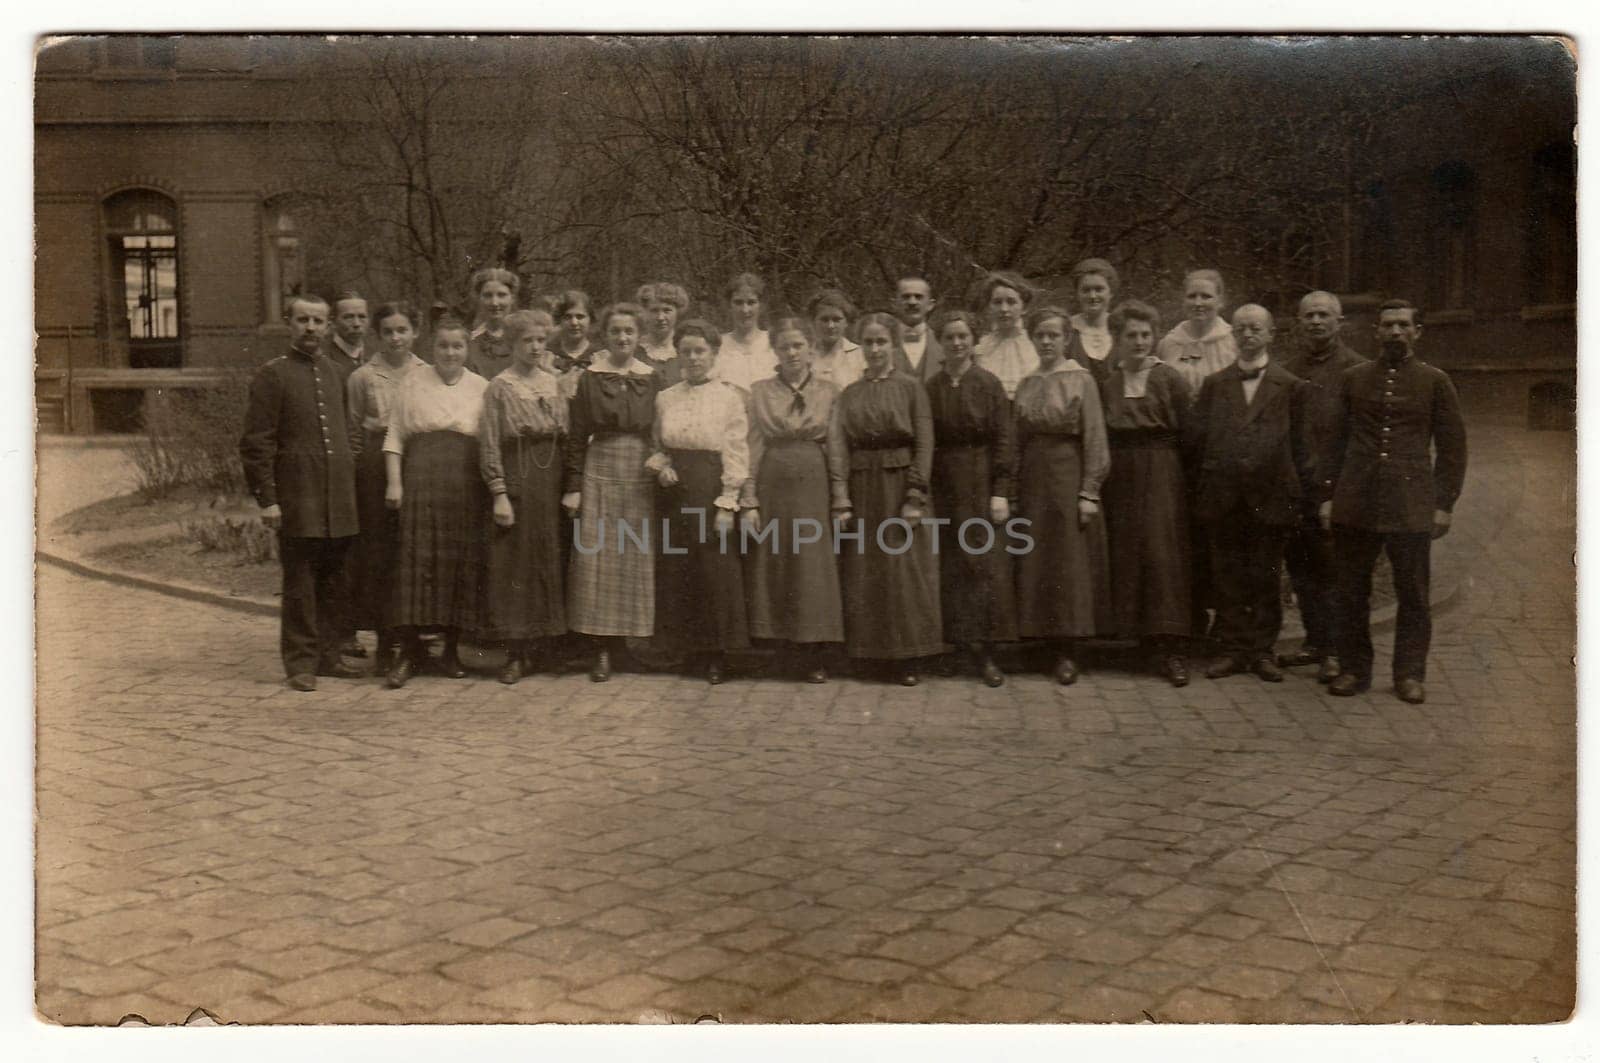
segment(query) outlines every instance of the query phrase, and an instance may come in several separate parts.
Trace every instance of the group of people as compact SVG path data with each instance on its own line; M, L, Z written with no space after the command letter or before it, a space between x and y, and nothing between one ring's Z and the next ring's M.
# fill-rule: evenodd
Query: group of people
M601 310L580 290L538 298L518 310L519 277L497 268L473 276L478 321L424 320L400 301L369 309L357 293L289 301L289 353L262 366L252 384L240 456L265 522L279 531L283 578L281 650L290 686L314 690L317 676L366 674L344 659L358 629L377 632L377 671L400 688L424 665L461 678L460 637L504 646L504 683L561 660L585 636L591 679L605 682L626 639L641 639L720 684L731 654L763 641L783 644L807 681L826 682L829 646L913 686L926 662L966 651L985 684L1002 685L995 645L1033 643L1057 683L1075 682L1088 638L1137 643L1172 685L1188 684L1190 654L1206 654L1209 678L1244 672L1278 683L1287 667L1312 664L1334 695L1357 695L1372 683L1369 599L1376 555L1388 552L1399 606L1393 678L1402 700L1422 702L1429 634L1428 544L1446 531L1465 478L1465 425L1448 377L1416 359L1420 311L1399 299L1378 308L1379 359L1369 362L1342 343L1339 299L1324 291L1303 297L1293 349L1280 349L1271 313L1249 303L1222 317L1227 294L1216 270L1195 270L1184 279L1185 319L1168 331L1151 305L1114 297L1120 281L1110 262L1091 257L1073 270L1074 309L1056 305L1016 272L991 272L971 291L970 308L942 309L926 277L901 277L889 312L859 313L844 291L818 290L798 316L768 316L764 281L742 273L725 288L727 331L689 313L690 295L677 283L651 283ZM1285 562L1306 628L1304 647L1277 658ZM444 645L434 660L422 640L431 631Z

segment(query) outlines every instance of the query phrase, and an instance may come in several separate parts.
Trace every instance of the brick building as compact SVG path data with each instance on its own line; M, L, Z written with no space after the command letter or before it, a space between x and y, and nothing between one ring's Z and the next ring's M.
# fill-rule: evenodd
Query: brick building
M294 208L295 174L274 149L287 128L316 118L297 111L295 89L309 51L334 47L321 39L187 36L80 38L50 44L38 54L35 112L37 407L41 431L115 431L136 428L141 401L150 390L203 385L231 367L248 367L278 353L284 339L278 316L285 294L306 288L332 295L343 283L339 265L319 260L317 243ZM1391 123L1369 157L1356 160L1365 174L1347 203L1340 232L1284 235L1285 255L1311 254L1323 285L1346 295L1353 342L1369 349L1371 307L1389 293L1410 295L1426 309L1428 358L1454 370L1516 371L1570 380L1575 368L1576 185L1574 76L1505 63L1468 78L1441 79ZM1297 292L1259 293L1286 314Z

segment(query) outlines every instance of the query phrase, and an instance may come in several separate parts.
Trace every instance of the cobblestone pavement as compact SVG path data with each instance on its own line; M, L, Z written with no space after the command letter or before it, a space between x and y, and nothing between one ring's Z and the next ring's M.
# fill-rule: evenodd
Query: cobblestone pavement
M577 675L500 684L421 677L401 692L335 679L310 696L281 688L269 621L40 569L37 1001L42 1014L59 1023L180 1022L202 1006L224 1022L768 1020L1127 1021L1554 1021L1568 1015L1574 995L1573 463L1570 437L1475 427L1473 472L1458 529L1435 552L1463 589L1437 627L1427 705L1404 706L1381 684L1365 699L1328 699L1304 671L1277 687L1243 676L1174 690L1149 677L1097 670L1069 690L1026 675L993 692L971 680L935 679L914 690L842 680L823 686L745 678L712 690L697 680L626 674L599 688Z

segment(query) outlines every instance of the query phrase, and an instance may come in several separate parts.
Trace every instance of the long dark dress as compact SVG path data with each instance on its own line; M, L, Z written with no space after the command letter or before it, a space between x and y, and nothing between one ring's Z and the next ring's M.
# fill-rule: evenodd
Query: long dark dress
M1127 366L1114 368L1101 390L1113 473L1102 487L1110 555L1114 632L1125 637L1186 636L1191 632L1191 566L1187 492L1181 449L1182 432L1192 398L1181 373L1152 358L1141 396L1129 397Z
M740 490L748 475L748 431L744 396L736 387L718 380L695 385L683 382L657 394L656 431L658 451L649 464L654 472L670 466L679 478L675 486L660 488L660 505L666 533L656 568L656 639L668 651L703 652L745 649L750 645L737 525L723 537L712 526L718 511L736 515Z
M520 641L561 635L567 632L561 535L564 519L559 506L562 483L562 445L566 424L566 403L558 392L557 377L541 369L526 378L513 368L496 376L485 393L480 442L482 475L491 495L504 493L513 507L514 522L510 528L489 524L484 634L485 638Z
M1032 548L1023 553L1017 568L1018 627L1022 638L1059 639L1087 637L1110 630L1109 578L1103 514L1097 514L1085 525L1080 527L1077 505L1080 495L1096 500L1110 467L1098 390L1090 373L1075 362L1065 361L1055 369L1035 371L1019 383L1015 404L1018 437L1021 452L1018 497L1021 515L1030 522L1026 532L1034 540Z
M810 374L794 389L777 376L754 382L749 402L751 479L747 482L741 507L759 509L762 525L776 528L774 536L746 543L745 586L750 633L753 637L803 643L843 642L844 634L838 564L832 548L830 502L835 488L841 500L846 495L846 469L834 463L827 445L828 426L841 392L831 383Z
M568 623L572 630L590 635L647 637L653 634L655 623L654 567L659 526L655 518L655 479L644 466L649 456L658 380L650 369L636 359L622 372L609 367L609 355L601 351L580 375L569 407L570 429L564 455L563 492L583 492L568 573Z
M899 515L907 500L926 505L933 453L933 430L927 395L919 379L892 371L884 377L864 377L845 389L830 425L830 446L849 468L848 499L853 517L847 532L860 532L860 540L840 539L846 653L855 658L907 659L931 655L943 651L937 558L933 554L933 528L920 524L912 527L909 537Z
M384 450L402 455L403 493L399 521L400 539L396 574L395 623L401 627L474 630L481 616L485 527L490 502L480 472L478 432L486 381L465 371L453 385L445 385L434 371L417 371L402 384Z
M399 370L391 366L380 354L355 370L347 386L348 418L356 461L356 497L360 531L354 548L348 556L350 626L358 630L380 631L393 625L394 589L399 543L398 514L385 506L386 472L383 448L396 391L407 373L427 365L413 355Z
M1015 440L1012 410L997 376L973 366L956 381L943 369L927 383L935 436L931 489L934 509L951 524L944 529L939 554L941 607L945 640L955 643L1014 641L1017 635L1013 556L1006 551L1005 533L991 524L991 497L1010 498L1015 489Z

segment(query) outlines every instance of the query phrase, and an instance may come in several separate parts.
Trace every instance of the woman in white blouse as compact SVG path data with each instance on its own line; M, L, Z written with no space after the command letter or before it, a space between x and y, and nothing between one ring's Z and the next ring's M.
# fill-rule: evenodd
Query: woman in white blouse
M469 331L458 319L443 319L434 327L432 367L408 373L398 390L384 445L387 484L384 503L399 514L400 537L396 577L395 621L399 652L386 680L392 689L404 686L422 659L420 631L436 630L444 632L443 673L452 679L466 676L457 652L459 632L476 627L480 615L485 523L490 501L479 468L479 429L487 380L465 369L469 348Z
M975 350L975 364L998 378L1008 399L1014 399L1019 382L1039 367L1039 357L1024 327L1024 317L1029 303L1036 289L1019 275L1010 271L997 271L988 275L974 288L974 310L987 316L990 331L978 341Z
M734 277L727 287L729 317L733 328L720 336L720 348L711 377L733 384L747 394L753 382L772 376L776 368L776 359L771 346L768 332L760 327L766 293L765 281L752 273L741 273Z
M748 429L745 394L728 382L710 379L722 340L712 324L693 319L678 325L674 338L684 379L655 395L654 452L646 463L662 488L663 538L656 568L656 637L664 648L699 658L710 684L721 684L726 674L726 652L750 647L736 518L740 491L749 474Z
M1222 276L1214 269L1198 269L1189 272L1184 279L1184 303L1186 318L1167 333L1158 344L1156 355L1164 362L1174 367L1183 375L1191 393L1197 395L1204 378L1234 363L1239 355L1229 322L1220 314L1227 298Z
M860 347L849 339L846 333L856 313L854 305L843 292L835 288L819 290L809 301L807 309L816 341L815 351L810 359L810 371L818 380L830 382L840 392L861 377L866 366Z

